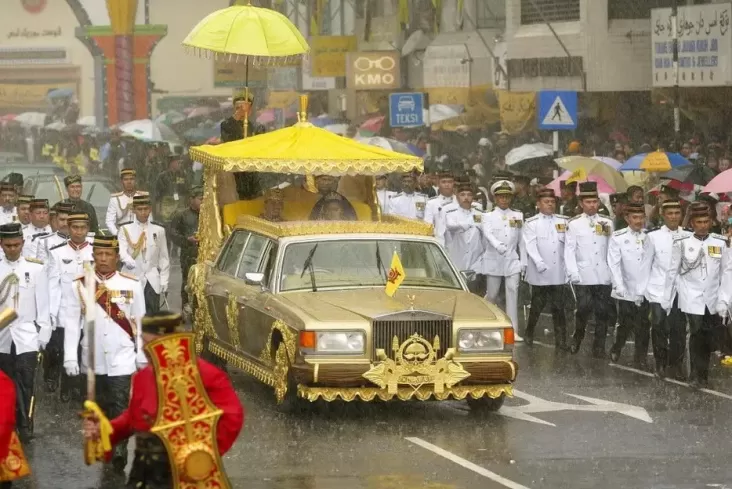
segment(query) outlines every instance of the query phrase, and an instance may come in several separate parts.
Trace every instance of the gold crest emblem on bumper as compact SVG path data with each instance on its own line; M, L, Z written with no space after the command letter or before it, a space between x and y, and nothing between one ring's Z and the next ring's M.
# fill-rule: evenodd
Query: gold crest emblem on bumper
M421 336L416 333L399 345L396 335L393 340L392 348L395 353L395 359L389 358L384 350L379 349L375 352L380 363L372 364L371 369L363 374L365 378L391 394L397 393L399 385L410 386L416 390L425 385L433 385L434 392L438 394L443 393L446 387L450 388L471 375L458 363L453 361L454 349L448 349L444 357L436 359L439 348L439 336L434 337L433 345Z

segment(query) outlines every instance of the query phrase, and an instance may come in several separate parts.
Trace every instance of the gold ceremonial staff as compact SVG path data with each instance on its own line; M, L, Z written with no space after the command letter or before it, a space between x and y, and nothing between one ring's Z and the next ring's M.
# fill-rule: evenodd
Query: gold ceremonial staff
M88 261L85 265L84 284L84 296L82 299L82 310L85 315L84 335L87 339L87 400L95 404L95 336L96 332L95 327L96 305L96 281L94 269ZM101 440L86 440L84 450L85 464L91 465L98 461L102 461L105 455ZM95 414L87 409L81 416L91 417Z

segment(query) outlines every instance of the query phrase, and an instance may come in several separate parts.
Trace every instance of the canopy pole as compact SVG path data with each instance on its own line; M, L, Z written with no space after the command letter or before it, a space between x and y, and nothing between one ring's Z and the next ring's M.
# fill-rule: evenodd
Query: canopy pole
M249 65L249 55L245 59L245 103L248 108L245 113L245 116L243 122L243 137L246 138L248 137L248 121L249 113L251 109L251 105L249 101L249 89L248 85Z

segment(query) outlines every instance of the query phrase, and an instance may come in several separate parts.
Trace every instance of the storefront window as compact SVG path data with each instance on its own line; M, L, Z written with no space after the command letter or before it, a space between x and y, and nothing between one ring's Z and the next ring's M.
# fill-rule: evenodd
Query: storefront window
M524 25L544 23L545 21L552 22L559 22L578 21L580 18L580 4L579 0L521 0L521 24Z

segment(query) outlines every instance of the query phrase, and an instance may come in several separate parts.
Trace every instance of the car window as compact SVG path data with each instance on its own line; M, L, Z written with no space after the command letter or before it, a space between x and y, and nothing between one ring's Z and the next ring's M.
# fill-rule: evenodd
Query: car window
M47 199L51 205L61 200L58 189L55 182L51 181L42 181L37 184L35 191L35 198L40 199ZM63 198L67 198L66 197L65 191Z
M244 252L241 257L241 261L238 270L237 277L243 279L246 273L258 272L263 258L264 251L270 240L256 234L252 234L245 247Z
M228 240L224 249L220 255L216 267L218 270L229 275L235 275L241 254L251 233L244 231L235 231Z
M84 189L82 194L82 198L90 203L93 207L104 208L108 206L111 196L111 190L103 183L98 181L94 182L84 182Z

